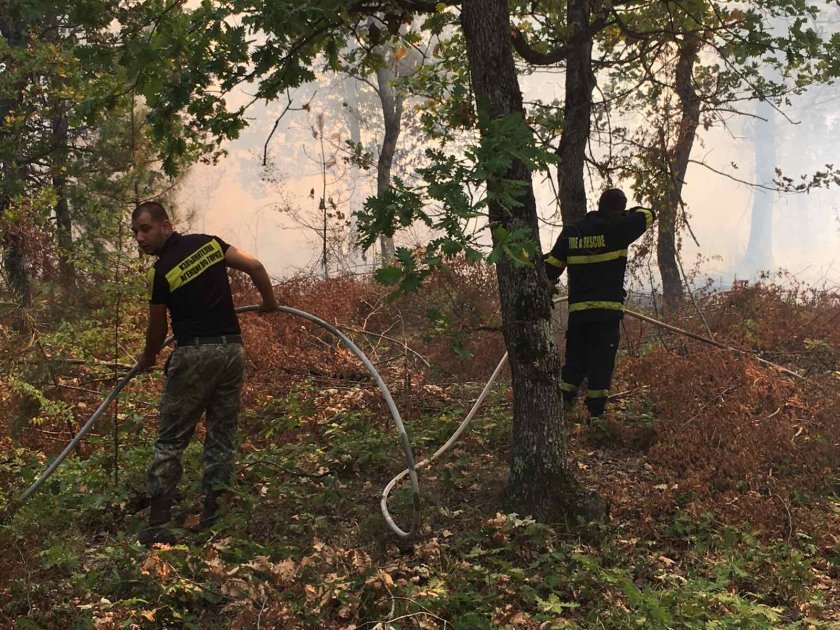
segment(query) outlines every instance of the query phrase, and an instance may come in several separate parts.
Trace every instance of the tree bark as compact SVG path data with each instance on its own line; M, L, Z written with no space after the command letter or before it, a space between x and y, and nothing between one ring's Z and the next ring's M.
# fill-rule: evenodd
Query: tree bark
M348 128L350 142L356 147L361 144L361 133L358 92L358 81L353 77L348 76L345 85L344 117ZM357 255L361 254L362 261L366 261L365 254L357 249L357 234L356 213L364 204L361 192L361 187L357 184L360 180L360 172L358 167L352 160L349 164L350 179L354 182L348 202L351 217L350 238L348 245L348 256L355 264Z
M674 308L682 299L684 291L677 261L677 246L676 239L678 210L682 201L681 191L684 184L690 156L700 118L700 99L695 90L693 78L693 69L700 46L700 41L696 36L687 34L678 44L679 50L675 80L675 87L681 104L681 114L675 146L668 156L668 167L663 204L658 219L657 259L663 286L663 297L667 308Z
M75 274L72 259L72 226L67 189L68 127L68 121L64 112L60 111L55 116L52 124L54 153L52 183L57 199L54 209L56 224L56 242L58 250L60 280L64 291L72 291L75 281Z
M585 153L590 133L592 105L592 93L597 81L592 70L592 38L590 32L590 19L591 9L589 0L569 0L567 7L567 22L571 31L566 62L564 117L564 124L558 151L558 186L562 219L565 224L586 214L586 193L584 180Z
M577 513L578 504L577 487L566 465L566 433L562 418L559 393L559 360L552 327L549 285L540 259L533 267L516 266L504 256L496 265L502 313L503 331L511 368L513 396L513 422L510 470L507 489L508 499L514 509L545 519L568 518ZM525 128L523 105L510 43L508 6L506 0L464 0L461 15L473 87L480 115L497 118L513 115L521 119ZM519 207L506 208L492 201L489 207L489 223L511 230L526 227L539 243L536 206L529 167L515 159L503 177L524 183ZM487 181L488 189L495 183Z
M13 225L6 224L4 232L0 236L0 247L2 247L2 260L9 287L22 307L30 306L32 302L30 276L27 265L23 234ZM8 137L6 132L0 128L0 147L2 151L0 158L0 216L10 209L16 195L23 193L24 179L24 164L18 152L22 147L18 146L19 139ZM0 7L0 33L10 47L23 47L26 37L24 29L15 21L15 17L8 6ZM21 106L22 90L14 86L8 95L0 101L0 122Z
M383 114L384 134L377 165L377 196L382 197L390 187L392 166L398 140L401 130L402 112L404 97L396 92L391 83L395 77L393 70L386 64L377 68L376 73L380 100ZM393 238L382 235L380 239L381 253L384 265L391 263L395 257L395 247Z

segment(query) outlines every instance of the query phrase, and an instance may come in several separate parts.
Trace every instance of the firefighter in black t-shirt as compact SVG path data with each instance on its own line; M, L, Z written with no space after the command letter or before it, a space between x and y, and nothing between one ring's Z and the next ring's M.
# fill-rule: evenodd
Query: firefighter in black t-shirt
M269 276L260 262L216 237L200 234L182 235L175 232L163 206L156 202L143 202L132 213L132 229L141 251L158 258L149 273L149 318L144 351L136 359L142 369L153 366L167 333L167 309L170 316L176 348L169 358L160 409L160 419L153 457L148 474L148 489L151 499L149 525L140 534L140 542L146 545L157 543L175 544L175 537L165 526L171 518L172 499L182 472L181 457L191 438L201 414L206 412L203 470L204 507L201 523L205 529L214 523L221 498L229 482L234 462L233 442L240 404L240 393L244 377L245 356L228 278L227 267L246 271L261 294L263 311L272 311L277 306Z
M600 196L598 210L564 227L553 248L545 257L547 276L555 283L564 270L568 268L568 302L569 318L566 336L566 352L561 385L564 407L568 411L573 408L582 379L587 378L586 405L592 418L603 415L611 381L619 338L619 325L623 316L625 292L623 287L628 246L650 228L655 218L653 210L637 207L625 211L627 200L621 189L608 189Z

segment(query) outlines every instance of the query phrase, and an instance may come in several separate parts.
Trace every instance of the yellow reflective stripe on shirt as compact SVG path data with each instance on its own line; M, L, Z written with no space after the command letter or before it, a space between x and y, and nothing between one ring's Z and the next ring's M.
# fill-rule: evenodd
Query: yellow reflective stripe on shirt
M614 301L583 301L569 304L569 312L593 309L601 309L622 311L624 310L624 306L622 302Z
M147 280L148 298L151 299L153 294L154 288L155 271L154 266L147 271Z
M565 268L565 263L558 259L553 256L549 255L545 260L546 263L555 267L561 269Z
M169 285L171 292L194 279L200 275L207 269L216 263L224 260L224 254L221 249L220 245L216 239L213 239L188 256L165 275Z
M653 214L650 210L643 208L638 208L637 211L643 213L645 217L645 228L646 230L650 228L652 224L653 220Z
M625 259L627 256L627 248L624 249L611 251L600 254L575 256L568 256L567 259L568 264L585 264L596 263L614 260L624 257Z
M607 398L609 395L609 389L602 389L600 390L589 390L585 393L587 398Z

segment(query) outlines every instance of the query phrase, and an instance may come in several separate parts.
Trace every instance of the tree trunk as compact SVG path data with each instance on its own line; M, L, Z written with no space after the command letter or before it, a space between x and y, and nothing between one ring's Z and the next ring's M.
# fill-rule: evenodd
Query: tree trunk
M360 180L360 174L358 166L352 160L349 164L349 176L354 183L351 187L351 191L348 203L351 218L350 235L347 255L355 267L357 256L361 255L362 260L366 262L365 253L360 251L357 246L357 240L358 234L357 230L356 213L362 207L364 202L361 192L361 187L357 184ZM348 76L345 85L344 117L349 131L349 140L355 148L361 144L361 131L359 115L358 92L358 83L356 79Z
M395 76L393 70L387 65L377 67L376 73L380 100L383 114L384 134L377 165L377 196L381 198L390 187L392 166L398 140L401 130L401 120L404 97L396 93L391 83ZM380 239L381 252L384 265L391 263L395 257L395 247L393 238L382 235Z
M64 291L72 291L74 285L75 275L72 260L72 228L67 191L67 173L68 119L62 110L53 118L53 145L55 149L54 154L52 183L57 199L54 209L56 224L56 241L58 249L60 280Z
M749 238L745 254L739 269L748 279L764 271L770 271L773 266L772 239L773 211L773 191L755 187L751 213ZM755 130L753 136L753 144L755 152L755 183L772 187L776 163L775 112L767 100L761 100L756 107Z
M0 247L2 247L2 261L9 287L22 307L30 306L32 302L30 276L26 262L23 234L13 225L6 224L4 232L0 236ZM24 162L17 153L22 147L18 146L19 139L7 136L5 130L0 129L0 147L3 153L0 162L0 216L4 215L12 206L15 196L23 193L24 179ZM8 6L0 7L0 32L8 47L23 47L25 40L25 32L16 22ZM5 121L6 117L19 108L23 96L19 87L12 85L7 96L0 101L0 121Z
M67 176L69 157L69 124L64 102L59 99L56 103L51 125L52 138L51 163L50 175L53 189L58 199L53 209L56 222L55 236L58 253L60 284L65 292L72 292L74 283L74 272L72 260L72 227L67 189ZM48 21L51 26L47 39L60 47L61 41L61 27L58 10L51 12ZM60 88L63 81L61 76L53 76L52 80L55 88Z
M532 267L516 266L504 256L496 265L505 342L509 353L513 394L513 421L510 470L507 491L509 501L514 509L545 519L568 518L578 511L577 487L565 461L566 433L562 418L559 393L559 361L551 321L550 292L541 259ZM506 0L464 0L461 16L474 92L480 115L497 118L514 115L525 125L521 94L510 45L508 8ZM529 167L515 159L503 178L524 183L519 207L505 208L492 201L489 207L489 223L511 230L526 227L539 243L537 214ZM487 181L488 189L497 184Z
M663 204L658 219L658 233L657 252L658 264L663 285L663 297L667 308L674 308L683 298L683 286L677 261L677 245L676 241L678 212L682 199L681 193L700 118L700 100L694 88L693 69L700 46L700 40L695 36L686 34L682 41L678 42L679 54L676 70L675 87L681 103L681 115L676 142L673 149L668 156L669 171L667 175Z
M27 266L22 234L14 230L8 230L3 236L2 244L3 248L3 265L7 275L9 287L15 295L17 301L21 307L31 306L32 300L30 276ZM4 203L3 208L8 206Z
M570 30L570 45L566 61L564 125L558 150L559 163L558 170L558 185L562 220L564 224L586 215L586 193L584 180L585 153L590 133L592 102L592 93L597 81L592 70L592 39L589 32L591 7L589 0L569 0L567 7L567 20Z

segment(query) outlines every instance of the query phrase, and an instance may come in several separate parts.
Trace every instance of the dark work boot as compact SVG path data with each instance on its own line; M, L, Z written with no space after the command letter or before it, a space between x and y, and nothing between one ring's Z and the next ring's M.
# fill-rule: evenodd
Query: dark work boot
M595 421L603 417L606 405L606 398L587 398L585 403L590 417L590 421Z
M229 492L225 490L212 490L205 493L204 505L200 523L201 529L208 529L217 523L219 509L223 500L228 496Z
M152 497L148 525L140 534L138 538L139 542L148 547L158 543L170 545L175 545L177 541L173 533L163 526L169 522L171 518L172 497L166 496L160 497Z

